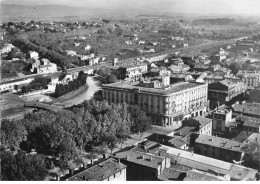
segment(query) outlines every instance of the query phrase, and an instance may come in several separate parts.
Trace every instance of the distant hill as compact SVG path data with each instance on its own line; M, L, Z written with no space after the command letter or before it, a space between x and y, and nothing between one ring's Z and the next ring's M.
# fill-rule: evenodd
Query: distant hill
M102 14L103 10L101 9L92 9L71 7L62 5L46 5L34 6L10 4L6 4L2 3L0 7L0 15L1 19L3 22L10 21L18 22L19 21L42 20L69 20L73 19L73 18L78 20L82 19L86 19L90 18L103 16Z
M235 21L234 19L226 18L213 18L211 19L198 19L193 21L194 24L201 24L216 25L228 25L234 23Z

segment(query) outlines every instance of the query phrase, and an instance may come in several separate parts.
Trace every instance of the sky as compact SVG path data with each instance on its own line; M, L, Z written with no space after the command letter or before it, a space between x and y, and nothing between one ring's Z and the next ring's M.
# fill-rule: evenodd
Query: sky
M74 6L90 8L120 9L123 10L135 9L160 12L162 13L165 12L188 13L211 14L256 14L260 15L260 0L0 0L1 1L9 4L13 4L34 5L34 6L41 5L52 5L50 4L61 5Z

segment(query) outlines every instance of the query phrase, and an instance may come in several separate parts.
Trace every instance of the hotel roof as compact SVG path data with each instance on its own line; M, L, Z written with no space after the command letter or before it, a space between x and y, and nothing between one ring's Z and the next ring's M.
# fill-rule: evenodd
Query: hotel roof
M143 87L139 86L139 82L135 82L130 84L129 82L120 82L116 83L103 85L104 88L124 89L127 90L135 90L133 89L139 90L140 93L151 93L163 95L170 95L170 94L179 92L187 89L194 88L207 85L207 84L198 83L194 82L182 82L174 84L167 88L153 88Z
M239 142L224 138L211 136L202 134L200 134L198 138L195 141L195 143L197 143L214 147L218 147L218 148L230 150L238 152L244 152L241 150L242 144Z

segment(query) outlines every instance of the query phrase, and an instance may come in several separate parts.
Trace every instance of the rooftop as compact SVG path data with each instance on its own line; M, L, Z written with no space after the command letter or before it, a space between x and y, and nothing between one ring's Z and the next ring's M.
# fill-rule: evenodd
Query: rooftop
M192 133L197 131L196 128L197 127L190 126L187 126L183 127L175 132L174 134L176 135L185 136L190 135Z
M165 168L162 173L158 178L161 180L166 181L177 180L180 176L182 172L178 171L174 170L176 169L170 168Z
M260 126L260 118L256 118L247 116L239 115L241 116L237 116L236 119L238 121L239 121L243 122L243 126L252 127L259 128Z
M184 181L223 181L223 178L221 177L216 176L212 174L200 171L194 169L187 172L187 177L184 178Z
M233 109L233 111L238 112L250 114L255 115L260 115L260 104L252 103L245 103L239 104L235 103L237 104L232 105Z
M240 132L234 139L236 141L243 143L249 136L253 134L252 132L244 131Z
M101 181L127 167L124 164L120 163L115 159L114 158L110 158L106 160L85 170L67 179L70 181Z
M153 154L136 151L133 151L129 150L131 151L121 152L116 153L116 157L126 160L126 161L141 165L148 167L157 169L163 162L165 158L163 157L153 155Z
M139 86L139 82L132 82L131 84L128 82L120 82L116 83L103 85L103 87L122 89L135 90L133 89L139 90L140 93L151 93L163 95L170 95L170 94L179 92L185 90L198 87L201 86L205 86L208 84L204 84L193 82L182 82L174 84L167 88L151 88L143 87Z
M158 149L160 149L163 151L161 152L166 151L166 156L170 157L172 160L176 160L176 164L187 166L198 169L199 170L206 171L210 171L214 172L218 174L219 173L230 175L232 179L233 178L238 180L242 180L245 178L250 175L251 176L256 174L257 170L237 165L208 157L196 154L183 150L166 146L162 146Z
M235 84L232 80L226 79L221 81L220 82L220 83L228 87L230 87L230 86Z
M202 134L200 134L198 138L195 141L195 143L197 143L214 147L223 148L221 149L226 149L238 152L244 152L241 149L242 144L239 142L224 138L211 136Z
M212 122L212 119L201 117L195 117L194 119L198 121L202 128L204 125L206 125Z

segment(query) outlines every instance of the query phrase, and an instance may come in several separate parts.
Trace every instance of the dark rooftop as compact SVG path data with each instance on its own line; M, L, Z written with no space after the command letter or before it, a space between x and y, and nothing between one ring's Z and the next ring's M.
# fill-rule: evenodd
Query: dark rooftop
M124 164L120 163L118 163L117 159L111 158L108 159L85 170L75 175L68 178L68 181L101 181L127 167Z
M240 132L234 139L236 141L243 143L249 136L253 134L252 132L244 131Z

